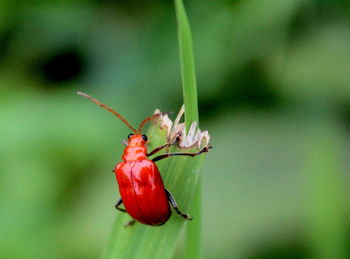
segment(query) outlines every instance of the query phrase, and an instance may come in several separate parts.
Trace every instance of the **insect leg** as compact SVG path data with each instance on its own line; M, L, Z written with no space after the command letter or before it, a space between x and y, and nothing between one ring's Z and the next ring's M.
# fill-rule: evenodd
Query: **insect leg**
M174 198L168 190L166 190L166 191L168 198L169 201L177 213L182 216L185 220L192 220L192 217L189 215L185 214L180 211L176 202Z
M146 155L149 156L150 156L160 151L165 148L170 146L172 144L169 143L165 144L156 148Z
M135 224L136 221L133 219L129 221L129 222L124 225L125 228L130 227Z
M123 202L121 198L120 198L116 204L115 207L117 210L124 212L126 212L126 210L122 208L120 208L120 206Z
M150 156L158 152L167 147L169 147L176 144L180 139L180 136L178 136L173 143L167 143L163 145L158 147L153 150L148 154L146 155L149 156Z
M209 151L210 148L211 150L211 146L205 146L203 149L198 152L192 153L174 153L164 154L156 157L151 160L154 162L155 162L168 157L173 156L189 156L193 157Z
M116 204L115 207L116 209L121 211L127 213L125 209L119 207L123 202L121 198L120 198ZM125 227L129 227L135 224L136 221L133 219L131 220L123 226Z

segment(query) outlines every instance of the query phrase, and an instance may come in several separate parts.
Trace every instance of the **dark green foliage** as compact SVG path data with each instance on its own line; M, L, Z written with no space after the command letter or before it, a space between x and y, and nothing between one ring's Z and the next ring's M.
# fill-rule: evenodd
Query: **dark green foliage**
M185 1L193 33L198 89L200 125L211 132L214 149L207 157L203 172L203 250L205 258L248 258L280 250L282 256L305 254L305 258L335 246L349 254L349 240L343 241L342 236L349 236L348 144L349 135L350 79L350 30L349 1L242 0L236 1L204 1ZM105 247L116 215L113 205L118 197L112 167L119 161L123 147L119 142L131 132L113 116L76 96L76 90L88 92L116 109L135 125L157 108L175 114L183 102L181 87L176 21L172 1L38 1L0 1L0 70L1 74L0 101L0 258L98 258ZM73 49L82 65L82 71L55 81L43 79L43 65L53 61L67 48ZM338 191L319 193L312 191L324 185ZM175 258L182 258L185 242L181 242L176 250ZM328 219L321 217L323 209L333 210ZM318 225L329 227L328 232L319 233ZM334 243L323 242L334 236ZM318 166L325 170L316 173Z

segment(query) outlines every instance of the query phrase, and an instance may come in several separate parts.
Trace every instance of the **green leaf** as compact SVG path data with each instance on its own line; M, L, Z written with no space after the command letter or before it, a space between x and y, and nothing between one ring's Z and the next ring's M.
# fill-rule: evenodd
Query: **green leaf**
M194 56L193 51L191 30L184 6L182 0L175 0L175 5L178 29L179 48L182 79L183 95L185 107L185 120L187 131L192 123L195 121L199 123L198 113L197 90ZM194 187L196 191L194 201L191 206L191 213L196 216L196 220L192 224L188 226L186 236L186 257L191 259L202 258L201 250L201 180L199 175L198 177L198 183Z
M196 80L194 60L191 31L188 20L183 4L182 0L175 0L175 7L176 11L179 45L180 59L182 79L183 95L185 106L185 118L187 130L189 129L190 125L193 121L198 121L197 89Z

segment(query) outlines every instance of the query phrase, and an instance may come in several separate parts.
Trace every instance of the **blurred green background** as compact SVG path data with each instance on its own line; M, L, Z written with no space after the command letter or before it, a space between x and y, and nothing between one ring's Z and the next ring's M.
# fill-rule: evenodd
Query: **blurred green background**
M210 130L214 148L207 157L203 170L203 238L205 258L350 258L350 192L349 155L350 133L350 3L344 0L246 0L228 1L195 0L185 1L193 32L198 82L201 128ZM176 113L182 104L182 98L175 15L172 1L101 0L69 1L29 1L1 0L0 6L0 258L98 258L106 245L116 213L113 206L118 196L115 179L110 169L120 160L123 147L120 142L130 131L111 115L84 99L75 95L76 90L85 91L113 107L136 125L157 108ZM179 243L175 257L180 259L183 242Z

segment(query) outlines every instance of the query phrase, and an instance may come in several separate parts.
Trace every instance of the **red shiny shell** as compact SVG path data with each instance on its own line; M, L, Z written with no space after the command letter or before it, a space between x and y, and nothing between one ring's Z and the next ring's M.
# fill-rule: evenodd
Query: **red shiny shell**
M147 159L143 159L141 160L127 161L118 163L115 169L117 181L118 182L120 194L126 210L131 217L144 224L155 226L157 225L161 225L169 219L171 212L167 196L161 176L155 163Z

